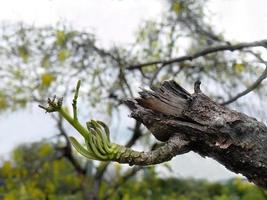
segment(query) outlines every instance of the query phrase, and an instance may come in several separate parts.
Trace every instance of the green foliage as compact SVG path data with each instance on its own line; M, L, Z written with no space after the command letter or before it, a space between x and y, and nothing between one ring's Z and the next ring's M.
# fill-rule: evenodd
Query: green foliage
M235 72L239 74L243 72L245 67L244 66L242 63L238 63L234 64L234 70L237 71Z
M231 180L225 183L210 183L206 181L200 180L186 179L182 180L174 178L163 179L155 177L156 176L145 176L140 181L135 180L131 180L124 185L121 186L117 193L112 199L141 199L155 199L161 200L159 199L173 200L177 199L181 200L192 200L190 199L199 200L231 200L235 199L240 200L246 200L267 199L267 196L262 190L249 183L251 189L246 189L240 192L235 184L235 180ZM240 181L239 186L248 184L246 181Z
M66 60L70 55L68 54L70 54L68 50L67 49L63 49L59 51L58 54L58 60L62 62Z
M19 55L26 64L28 61L29 55L29 51L25 45L23 46L19 46L18 49Z
M177 1L173 2L172 6L172 10L177 14L179 14L180 13L182 9L182 5Z
M158 21L151 21L144 22L137 33L136 42L133 49L135 53L136 63L145 63L159 60L163 61L187 55L192 55L205 49L214 46L227 45L222 34L216 31L209 22L213 18L206 10L208 0L169 0L169 12L164 13L164 16ZM215 87L209 87L209 95L220 101L224 101L234 96L245 88L252 84L260 74L256 75L255 73L258 67L259 60L248 51L237 51L233 54L226 51L222 51L192 60L166 65L161 63L157 64L152 64L142 68L143 77L150 77L149 84L156 86L160 82L170 79L174 79L178 82L185 82L189 85L193 84L195 80L199 78L206 81L206 85L212 85ZM239 109L247 110L249 105L239 105ZM140 79L144 85L147 84L143 79ZM255 54L259 54L264 52L260 51ZM261 74L264 68L265 67L261 67ZM260 97L260 92L257 96ZM264 116L259 116L264 119ZM262 89L261 92L265 93Z
M45 87L49 87L51 85L55 78L53 74L49 73L46 73L42 75L41 78L41 85Z
M73 137L69 137L70 141L76 150L82 155L89 159L106 161L110 160L114 157L115 157L117 153L119 150L118 148L119 146L110 142L109 130L107 126L103 123L104 122L91 120L92 121L87 122L87 128L88 132L85 136L84 138L86 146L86 148L85 148ZM74 126L75 128L75 123Z
M41 142L43 143L34 143L30 145L23 145L16 148L13 152L12 160L3 162L0 168L0 186L0 194L4 200L22 200L63 199L73 199L81 198L79 190L81 180L75 173L72 165L68 161L63 158L59 158L57 153L52 145L52 144Z
M13 152L10 160L3 161L0 167L0 199L7 200L43 200L47 199L52 200L79 200L83 199L81 185L82 177L78 176L75 172L72 165L66 160L60 157L58 151L54 148L54 144L43 142L18 146ZM152 199L159 200L164 199L169 200L173 200L177 199L182 200L240 200L263 200L267 199L267 193L252 184L238 178L222 183L212 183L202 180L187 179L167 178L159 178L155 171L155 167L144 168L143 174L142 178L136 178L132 177L126 184L123 179L120 179L122 173L122 169L121 165L117 164L114 171L114 175L109 174L115 178L103 180L100 190L100 198L104 197L108 192L112 191L111 200L126 199L135 200ZM92 187L90 181L84 183L88 191ZM112 187L117 181L121 182L117 190ZM94 178L88 173L88 180Z
M0 30L8 30L6 31L0 31L1 69L0 76L2 80L0 87L0 97L0 110L15 110L24 107L34 100L42 100L53 95L59 91L65 93L71 92L66 86L72 84L78 78L86 81L90 87L85 90L81 98L84 98L87 104L97 106L102 102L109 104L109 114L113 111L110 107L114 105L114 102L108 99L102 99L103 96L107 96L107 91L117 85L119 80L115 78L119 69L112 69L114 73L110 77L110 68L113 68L115 64L111 54L105 54L105 51L96 46L94 36L88 33L75 31L71 28L66 26L60 25L56 27L43 27L39 28L20 24L15 24L6 26L2 25ZM106 114L107 106L101 105L99 110Z
M1 93L1 90L0 93L0 111L6 109L8 106L8 102L6 97L4 93Z
M239 92L241 88L248 86L262 70L259 67L259 72L255 73L255 59L248 59L249 52L239 52L230 55L226 52L221 52L197 59L167 66L159 70L160 64L154 64L135 71L127 71L127 66L155 60L164 60L197 52L207 47L225 44L222 35L216 32L207 19L210 17L205 10L207 0L168 0L169 10L158 20L144 22L137 32L136 42L126 47L102 48L96 44L95 36L89 33L77 31L70 27L60 24L54 27L37 27L18 24L3 26L4 31L0 32L1 68L0 77L5 77L0 86L0 91L5 90L5 99L0 98L0 110L24 108L32 99L41 101L56 93L68 95L71 91L67 86L74 84L77 79L85 81L87 86L82 91L81 99L92 108L104 114L107 119L117 110L118 100L131 96L137 87L151 84L155 86L160 82L167 79L175 79L179 82L185 82L191 85L198 78L204 79L208 85L215 85L208 91L216 98L227 98ZM139 84L132 88L133 83ZM248 67L248 63L254 63ZM158 74L154 77L158 69ZM156 79L151 82L151 78Z

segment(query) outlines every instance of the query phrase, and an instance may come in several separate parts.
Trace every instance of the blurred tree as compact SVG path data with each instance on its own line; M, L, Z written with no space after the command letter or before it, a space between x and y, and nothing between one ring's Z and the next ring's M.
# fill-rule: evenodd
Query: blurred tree
M76 171L69 161L62 156L55 148L56 143L46 141L18 146L12 153L11 159L3 162L0 168L0 198L4 200L43 200L47 199L52 200L56 199L63 200L76 200L83 199L82 192L79 188L83 181L83 176L77 176ZM267 198L267 194L263 191L252 184L240 179L236 179L223 183L210 183L206 181L189 179L185 180L180 180L176 178L159 178L155 172L155 168L145 168L143 179L132 178L126 183L120 184L116 191L112 190L108 183L104 183L100 191L104 199L109 199L113 200L121 199L125 200L130 199L136 200L147 199L178 199L217 200L239 199L242 200L263 200ZM92 174L88 174L87 178L88 184L93 180ZM117 177L119 172L114 171ZM112 192L111 197L109 192Z
M0 189L2 195L1 199L7 200L24 199L30 200L43 199L81 199L80 186L82 182L82 176L75 175L75 169L66 159L55 150L52 144L43 142L41 143L35 143L27 145L22 145L18 147L13 151L11 161L4 161L0 169L0 176L2 183Z
M206 8L207 1L201 0L168 0L168 10L159 21L151 21L145 22L138 32L135 43L126 47L102 48L92 34L74 30L66 26L49 27L39 28L22 24L4 25L1 30L0 51L1 66L0 75L1 79L0 88L0 111L13 111L30 105L43 104L48 96L59 94L68 99L72 91L74 83L79 79L85 83L81 88L80 97L85 107L90 107L90 113L101 113L102 121L109 121L124 109L122 102L123 98L133 97L136 93L138 86L150 85L152 88L164 80L171 79L190 85L197 79L202 79L206 86L212 85L208 91L211 96L220 103L229 104L234 102L232 106L246 112L262 108L260 99L266 98L266 90L263 81L266 76L265 62L260 56L266 46L265 41L232 45L229 41L225 41L222 34L218 34L208 22L210 16ZM57 131L56 135L63 142L55 149L70 162L79 176L87 177L87 171L92 171L94 181L90 184L86 182L86 178L81 178L81 187L84 199L94 196L94 198L101 197L100 191L109 180L104 178L110 163L97 163L89 161L80 161L73 153L68 137L68 132L61 117L56 114L52 116L56 123ZM147 130L137 121L130 129L132 135L126 145L129 148L142 138L147 138L152 147L154 140L147 134ZM125 171L118 169L120 177L118 183L114 183L114 188L128 180L128 176L134 176L142 167L133 167ZM255 105L238 99L252 91L258 92L253 99L259 103ZM82 112L83 119L92 117L85 108ZM266 116L264 112L257 117L264 119ZM110 194L115 194L111 190ZM88 188L92 188L91 192Z

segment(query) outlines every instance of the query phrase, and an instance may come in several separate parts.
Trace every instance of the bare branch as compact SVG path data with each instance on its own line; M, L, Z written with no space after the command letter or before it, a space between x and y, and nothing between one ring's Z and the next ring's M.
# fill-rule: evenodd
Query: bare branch
M232 103L241 97L242 97L249 93L255 89L261 84L263 80L267 78L267 62L264 60L258 55L257 55L253 52L249 51L249 53L253 54L256 57L263 63L265 64L265 69L261 75L261 76L258 77L255 82L246 89L228 100L222 103L222 105L227 105Z
M207 48L195 53L195 54L183 56L167 60L160 60L144 63L133 65L126 68L128 70L132 70L139 69L145 67L151 66L152 65L156 65L160 64L164 66L174 63L177 63L185 61L191 61L197 58L208 55L208 54L215 53L221 51L232 51L241 50L247 48L258 47L262 47L266 48L267 46L267 40L260 40L262 41L257 41L249 43L241 43L234 45L229 44L225 45L221 45Z
M267 66L261 75L255 82L246 89L230 99L222 103L222 105L227 105L232 103L241 97L242 97L249 93L255 89L260 85L263 80L267 78Z

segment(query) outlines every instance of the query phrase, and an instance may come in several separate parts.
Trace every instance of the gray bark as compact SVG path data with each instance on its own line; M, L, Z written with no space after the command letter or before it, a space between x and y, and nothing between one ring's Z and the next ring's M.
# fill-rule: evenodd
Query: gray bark
M251 117L218 104L201 92L200 87L200 82L195 82L195 94L190 94L179 85L173 81L168 81L163 83L161 87L153 91L149 91L143 90L140 94L140 98L127 100L126 103L132 110L131 116L145 125L159 141L166 142L164 146L157 150L145 153L132 153L129 157L129 152L125 151L128 156L122 155L115 160L119 162L142 165L154 164L169 160L175 155L192 151L196 152L202 156L207 156L216 160L235 173L241 173L251 181L260 186L267 188L267 126Z

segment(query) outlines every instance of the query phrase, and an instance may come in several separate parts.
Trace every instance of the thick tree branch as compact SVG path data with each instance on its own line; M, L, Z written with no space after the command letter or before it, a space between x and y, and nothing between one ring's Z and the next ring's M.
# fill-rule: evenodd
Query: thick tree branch
M108 191L107 192L104 197L103 200L109 199L116 191L117 193L117 189L121 186L119 185L123 185L125 183L133 176L139 171L145 168L142 166L135 166L131 168L126 171L125 174L124 174L116 181L115 182L112 186L110 190ZM154 143L151 147L150 149L156 149L153 147L157 146L158 143ZM139 123L138 121L137 123ZM128 142L127 144L129 144Z
M151 66L152 65L156 65L160 64L162 66L160 67L165 66L173 63L177 63L185 61L191 61L197 58L208 55L208 54L215 53L221 51L232 51L241 50L246 48L257 47L262 47L266 48L267 46L267 40L260 40L262 41L257 41L249 43L241 43L234 45L229 44L225 45L221 45L207 48L193 54L179 57L167 60L160 60L144 63L133 65L126 68L128 70L132 70L139 69L145 67Z
M137 151L124 147L121 146L120 152L119 152L117 157L116 157L111 160L121 163L127 163L130 165L139 165L144 166L149 165L153 165L157 164L171 160L174 156L181 154L187 153L189 150L187 141L185 141L178 136L172 136L174 137L170 137L166 144L161 147L160 147L155 150L147 152L141 152Z
M134 100L130 100L125 102L132 107L132 112L131 116L140 121L149 129L158 140L167 141L166 146L172 137L178 136L188 143L187 148L204 156L211 157L223 164L227 168L234 172L242 174L255 183L266 188L267 184L267 126L253 118L241 113L229 109L216 103L202 93L199 86L199 81L195 85L195 93L191 95L180 86L172 81L164 82L160 88L154 91L143 91L139 93L141 97Z

